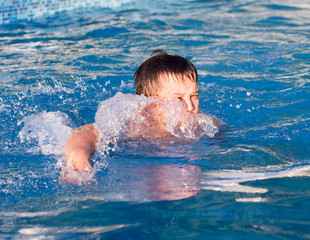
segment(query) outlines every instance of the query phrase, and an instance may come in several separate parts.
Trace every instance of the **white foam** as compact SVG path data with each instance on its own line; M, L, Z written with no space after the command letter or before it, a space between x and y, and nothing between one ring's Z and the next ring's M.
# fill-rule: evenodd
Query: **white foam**
M23 218L32 218L46 216L56 216L68 210L64 209L58 209L60 210L47 211L29 212L0 212L1 216L6 217Z
M48 237L46 236L51 235L55 236L55 234L72 233L90 233L94 235L97 235L102 233L109 232L120 229L128 227L136 226L139 224L114 224L116 225L112 225L93 227L42 227L38 227L38 226L26 228L22 228L18 230L18 233L29 236L34 237Z
M9 113L9 112L11 108L9 105L1 104L0 105L0 112L5 112Z
M22 143L28 142L37 141L37 145L27 150L31 152L36 152L38 151L46 155L51 154L58 155L62 155L63 151L63 145L66 141L70 135L72 131L72 127L69 127L70 123L69 119L67 115L61 112L57 111L58 112L44 112L26 117L21 120L18 124L25 124L21 130L18 135Z
M265 193L269 191L267 188L260 188L248 186L240 185L242 183L277 178L293 177L310 176L310 167L309 163L302 165L284 165L270 166L258 168L250 168L239 170L230 170L212 171L204 172L204 175L202 179L202 183L203 189L208 190L220 191L225 192L232 192L255 193Z
M120 89L123 89L121 90L126 89L133 89L134 88L134 84L132 83L131 82L126 84L124 81L121 81Z
M267 202L268 200L267 198L257 197L255 198L240 198L234 199L238 202L251 202L255 203L260 202Z

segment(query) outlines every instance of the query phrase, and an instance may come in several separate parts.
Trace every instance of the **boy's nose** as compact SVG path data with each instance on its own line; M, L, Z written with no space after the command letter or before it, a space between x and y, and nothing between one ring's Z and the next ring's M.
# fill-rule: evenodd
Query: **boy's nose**
M192 113L194 108L192 102L191 104L191 100L188 104L187 102L187 111L191 113Z
M192 99L184 99L185 106L187 111L188 112L192 113L194 110L194 106L191 100Z

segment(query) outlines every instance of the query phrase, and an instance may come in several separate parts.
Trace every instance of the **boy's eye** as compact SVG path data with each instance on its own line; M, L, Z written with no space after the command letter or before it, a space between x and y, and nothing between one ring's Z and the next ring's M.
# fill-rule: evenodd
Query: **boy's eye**
M199 95L192 95L191 97L195 99L199 98Z
M183 98L182 97L178 97L178 99L182 102L183 102Z
M178 98L180 102L184 102L184 98L182 97L178 97Z

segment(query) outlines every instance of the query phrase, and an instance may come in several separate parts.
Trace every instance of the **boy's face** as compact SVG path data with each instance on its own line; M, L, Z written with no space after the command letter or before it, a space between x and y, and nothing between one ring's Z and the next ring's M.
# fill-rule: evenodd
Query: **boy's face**
M180 79L179 80L175 79L177 77L171 75L163 74L160 79L162 85L162 89L158 91L156 95L161 98L169 99L170 98L178 98L186 108L187 111L191 113L198 113L199 109L199 90L197 82L195 82L190 79L189 78L184 81Z

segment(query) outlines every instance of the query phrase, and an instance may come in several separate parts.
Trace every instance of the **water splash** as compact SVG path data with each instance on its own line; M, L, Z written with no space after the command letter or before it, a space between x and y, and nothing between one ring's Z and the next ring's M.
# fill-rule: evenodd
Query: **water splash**
M96 173L108 166L107 158L110 150L114 151L119 142L129 139L133 140L137 145L138 150L140 145L146 145L147 151L152 152L152 144L163 144L163 141L174 144L178 141L197 140L203 137L213 137L218 130L213 117L201 113L197 114L191 114L186 112L183 105L177 100L161 101L143 96L128 94L117 93L115 96L100 103L95 117L95 121L94 125L99 134L97 145L97 149L101 154L100 159L93 164L94 168L90 171L80 172L78 173L69 169L63 169L61 174L65 179L70 179L69 183L77 185L81 185L91 181ZM18 124L23 126L18 135L20 142L24 145L27 152L36 154L41 153L45 155L56 155L58 160L57 166L63 168L65 160L62 156L63 152L63 146L68 139L73 129L69 117L64 113L58 111L56 112L44 112L23 118ZM163 114L158 118L158 110ZM159 121L163 120L163 124ZM163 129L160 129L162 124Z
M28 152L35 153L42 153L45 155L63 155L63 145L66 141L72 132L71 123L67 115L61 112L44 112L26 117L21 120L18 124L25 124L21 130L18 135L21 143L30 143L37 142L37 144L32 144L27 150Z
M99 137L97 146L99 151L106 152L112 148L108 146L117 144L119 139L131 137L147 139L152 141L159 138L178 139L192 140L193 139L197 140L203 137L213 137L219 130L214 118L203 113L193 114L188 113L184 110L184 106L176 99L167 101L157 100L140 95L124 94L118 92L115 96L100 103L95 119L95 128L99 133ZM160 129L162 124L164 129Z

